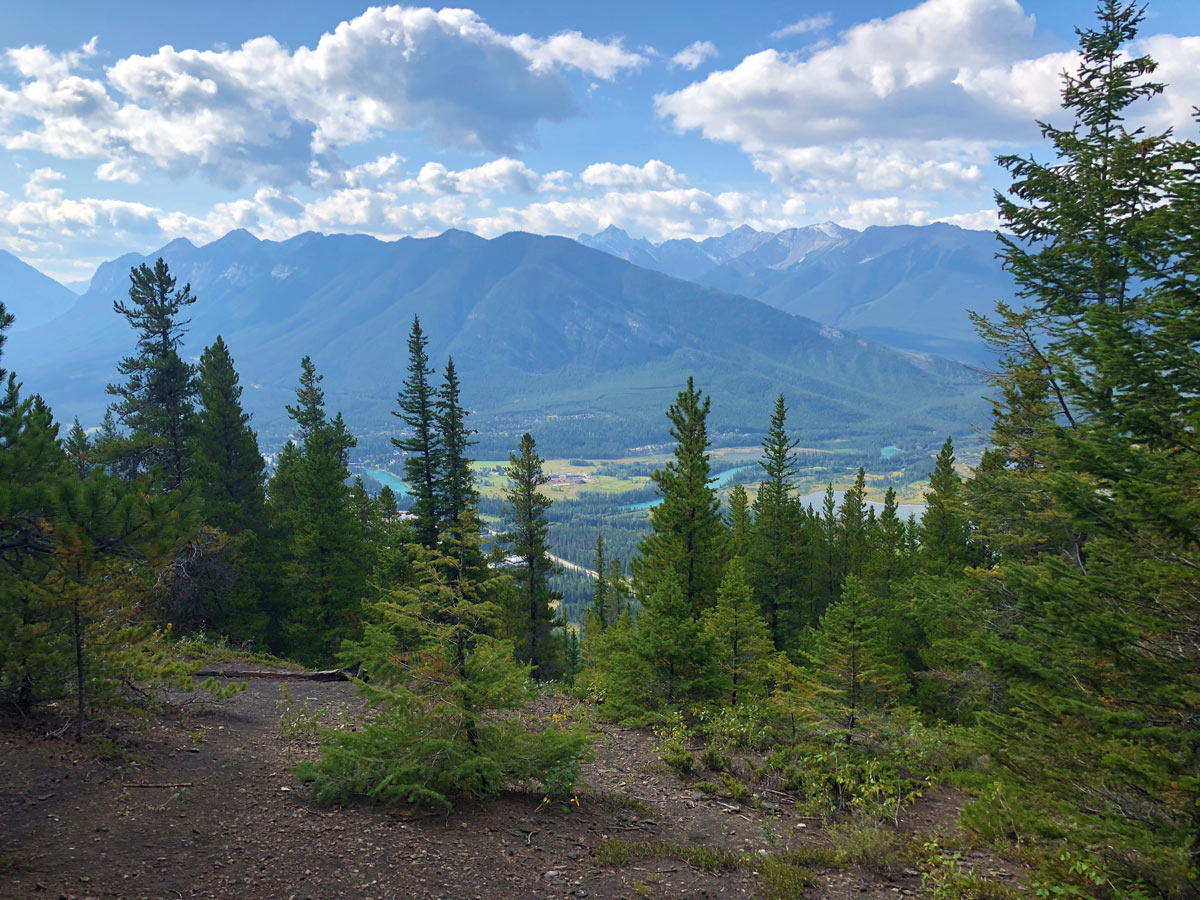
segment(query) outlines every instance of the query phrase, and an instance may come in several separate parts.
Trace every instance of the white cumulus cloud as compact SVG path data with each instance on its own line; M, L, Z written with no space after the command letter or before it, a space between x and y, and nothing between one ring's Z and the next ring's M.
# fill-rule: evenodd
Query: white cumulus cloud
M375 6L323 35L315 46L289 50L271 36L254 38L236 49L200 50L163 46L154 53L120 58L100 74L90 70L96 42L60 55L39 47L10 48L3 57L16 82L0 79L0 145L10 149L36 150L65 159L91 158L115 164L100 176L130 178L136 165L147 165L175 176L198 174L227 187L254 181L278 185L311 182L313 174L342 171L338 148L394 132L428 133L438 145L510 154L534 141L539 123L560 121L577 112L577 104L562 70L572 69L607 80L644 64L644 55L624 48L619 39L598 41L570 31L543 38L498 33L471 10Z
M697 40L687 47L675 54L671 60L672 65L689 70L694 70L710 58L715 58L718 54L715 44L710 41Z

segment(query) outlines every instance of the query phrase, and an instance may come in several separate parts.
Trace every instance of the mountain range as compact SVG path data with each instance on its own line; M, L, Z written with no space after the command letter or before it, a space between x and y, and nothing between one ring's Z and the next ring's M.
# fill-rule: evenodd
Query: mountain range
M699 241L679 239L656 244L632 237L615 227L577 237L580 242L640 265L711 287L759 299L786 312L801 315L905 349L935 353L981 365L991 364L993 357L977 337L966 311L991 312L997 300L1013 300L1014 284L995 257L999 247L995 234L938 223L922 226L874 226L858 232L829 222L771 234L744 226L728 234Z
M130 254L101 266L66 314L14 333L4 361L66 421L77 414L85 426L98 424L107 400L103 385L115 379L117 361L135 347L133 333L111 304L127 293L130 267L163 256L180 283L189 282L196 297L183 354L194 359L220 333L233 352L265 450L278 445L289 429L283 405L292 400L301 355L310 354L323 375L330 410L342 410L367 451L384 453L398 422L389 415L406 370L406 337L414 314L419 314L438 365L453 355L482 444L477 453L511 447L522 430L532 430L545 454L621 455L628 449L669 440L664 412L689 374L713 397L712 432L717 441L754 441L765 427L775 395L784 391L791 405L795 432L807 444L841 440L856 446L935 444L951 432L961 435L985 416L978 377L961 365L933 355L903 351L749 298L665 275L563 238L512 233L490 240L453 230L434 238L383 242L367 236L304 234L283 242L263 241L239 230L200 248L181 238L146 256Z
M30 329L50 321L67 312L78 299L75 293L10 253L0 250L0 300L14 317L12 332L16 333Z

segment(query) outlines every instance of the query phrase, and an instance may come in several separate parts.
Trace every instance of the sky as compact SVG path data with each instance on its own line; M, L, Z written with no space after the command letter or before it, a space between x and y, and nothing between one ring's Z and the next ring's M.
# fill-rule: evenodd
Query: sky
M1060 75L1075 66L1076 26L1093 24L1095 3L1076 0L864 0L725 3L549 0L477 2L472 8L370 7L341 0L209 0L198 2L0 2L0 246L64 283L88 278L99 263L130 251L149 252L180 236L204 244L238 227L275 241L307 231L369 233L385 239L434 235L454 226L489 237L513 230L574 236L614 225L651 240L720 235L742 224L772 231L832 220L849 227L946 221L972 228L995 228L992 193L1008 182L993 160L998 153L1046 154L1035 121L1059 121ZM1168 90L1139 109L1133 123L1195 137L1192 107L1200 102L1200 2L1153 0L1131 52L1152 54Z

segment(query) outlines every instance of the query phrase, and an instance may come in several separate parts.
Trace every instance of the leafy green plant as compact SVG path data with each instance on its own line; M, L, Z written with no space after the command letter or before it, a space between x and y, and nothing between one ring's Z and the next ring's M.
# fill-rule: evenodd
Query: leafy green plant
M297 740L317 733L320 729L321 711L310 706L307 700L298 703L292 696L285 685L281 685L280 690L281 697L277 703L279 729L282 736L289 740Z

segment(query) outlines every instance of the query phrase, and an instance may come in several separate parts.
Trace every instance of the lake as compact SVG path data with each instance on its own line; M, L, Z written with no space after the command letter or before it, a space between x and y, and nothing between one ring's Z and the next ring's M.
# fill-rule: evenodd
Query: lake
M397 497L402 497L407 495L407 485L400 477L386 470L377 468L368 468L365 472L381 484L390 488Z

